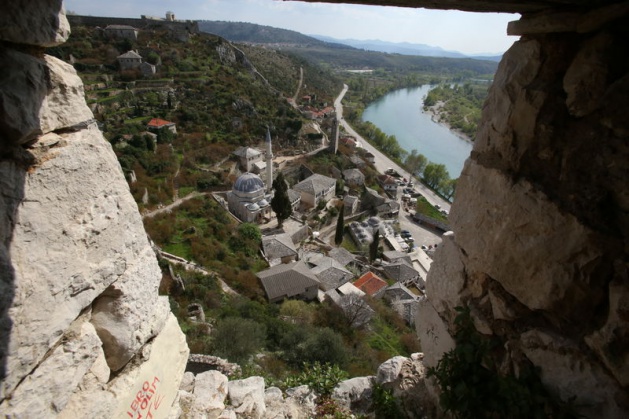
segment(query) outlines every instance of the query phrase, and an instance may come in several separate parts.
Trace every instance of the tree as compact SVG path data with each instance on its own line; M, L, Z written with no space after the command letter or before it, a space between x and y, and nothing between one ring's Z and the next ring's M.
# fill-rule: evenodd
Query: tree
M251 223L244 223L239 225L237 229L239 234L243 239L258 242L261 240L262 235L259 226L255 224Z
M241 363L247 361L250 356L263 347L266 337L266 328L264 325L252 320L235 317L229 317L219 321L216 326L211 335L214 349L213 353L218 356L225 358L232 362Z
M288 188L282 172L279 172L277 177L273 182L272 186L275 192L271 202L271 207L277 216L278 222L278 227L282 227L284 220L288 219L292 214L292 207L287 192Z
M373 241L370 245L370 252L369 250L370 260L372 262L377 258L378 254L378 250L379 244L380 234L379 230L376 230L375 235L374 233Z
M359 328L365 325L370 321L374 314L374 310L369 305L364 296L362 296L352 293L341 296L340 305L345 315L350 327L355 328Z
M452 198L455 192L457 179L447 179L442 181L439 185L439 189L442 194L449 200Z
M341 244L343 240L344 232L344 205L341 205L337 221L336 231L335 238L335 243L337 246Z
M411 174L419 177L425 168L428 162L427 158L423 155L418 153L417 150L413 149L410 154L406 158L405 163L406 167Z
M445 166L446 165L433 163L432 162L427 164L423 172L423 176L424 180L431 188L435 188L442 182L450 178L449 174Z

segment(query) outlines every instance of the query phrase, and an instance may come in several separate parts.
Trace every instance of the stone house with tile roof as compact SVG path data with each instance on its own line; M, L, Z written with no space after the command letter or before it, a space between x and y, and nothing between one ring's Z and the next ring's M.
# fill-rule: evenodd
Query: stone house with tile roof
M396 282L400 282L405 285L414 284L419 288L424 288L425 284L418 271L413 268L410 264L403 259L400 259L393 263L383 265L382 268L386 277Z
M281 264L255 274L260 280L265 291L268 300L273 303L282 301L288 298L294 298L308 301L316 299L318 294L319 283L316 277L310 270L302 260L287 264Z
M285 264L295 262L298 257L298 253L289 233L280 234L262 237L262 245L264 256L271 267L281 264Z
M254 166L256 163L263 162L264 158L263 153L255 148L247 147L240 147L232 153L238 159L241 169L247 172L253 172Z
M147 125L147 130L153 132L157 132L163 129L169 129L173 134L177 134L176 124L173 122L158 118L152 118Z
M117 59L121 70L125 70L137 68L142 64L142 56L136 52L132 50L118 56Z
M363 186L365 182L365 177L363 173L358 169L349 169L342 171L345 184L353 188Z
M370 296L376 298L380 297L388 285L387 282L382 279L372 272L370 271L363 275L357 280L352 284Z
M324 291L328 291L331 289L335 289L354 278L354 274L347 269L333 258L319 254L307 254L303 257L306 263L311 269L311 272L315 274L320 284L320 288Z
M300 193L302 206L315 207L322 201L328 201L335 196L336 180L326 176L315 173L296 185L294 185L292 189Z
M137 40L139 30L129 25L121 25L114 24L108 25L104 28L104 35L109 38L124 39Z

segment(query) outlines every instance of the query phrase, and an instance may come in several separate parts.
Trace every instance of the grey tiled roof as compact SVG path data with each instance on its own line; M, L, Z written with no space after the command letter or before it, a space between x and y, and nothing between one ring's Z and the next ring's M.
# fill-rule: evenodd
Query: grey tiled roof
M142 58L139 54L132 50L118 56L117 58L129 58L140 59Z
M261 152L255 149L248 147L241 147L239 148L233 152L233 154L239 157L243 157L247 158L254 157L258 156L262 154Z
M346 181L354 180L355 181L362 181L364 182L365 177L361 171L357 169L348 169L343 171L343 177L344 177Z
M352 279L354 275L333 258L322 255L322 254L312 253L305 255L304 259L308 265L314 266L310 269L317 277L324 291L335 288Z
M256 274L261 281L269 300L284 296L289 297L293 297L303 293L308 288L314 285L318 286L319 283L316 277L301 260L290 264L281 264Z
M341 265L346 266L350 263L355 261L355 256L345 248L340 247L338 248L333 248L328 252L328 256L332 258L341 264Z
M403 282L409 280L419 277L419 273L415 269L402 259L394 263L383 266L385 273L389 278L399 282Z
M301 196L299 193L292 189L288 189L287 192L288 197L291 204L301 198Z
M309 194L315 195L321 192L327 191L327 190L336 185L336 180L332 178L318 174L314 174L303 181L293 186L293 189L300 192L305 192Z
M393 263L397 262L400 258L410 263L411 261L410 255L407 253L396 251L386 251L384 252L383 253L384 259L389 261Z
M289 256L297 256L297 251L289 234L284 233L276 235L268 236L262 238L262 244L265 255L269 259L274 259Z
M387 287L384 293L385 294L385 298L390 299L398 298L400 300L413 300L415 301L419 299L419 296L416 295L400 282L398 282L388 287Z

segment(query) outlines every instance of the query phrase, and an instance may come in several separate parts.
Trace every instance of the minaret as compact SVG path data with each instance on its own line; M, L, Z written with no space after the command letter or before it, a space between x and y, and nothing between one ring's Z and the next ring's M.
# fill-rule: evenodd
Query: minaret
M273 180L273 160L271 139L270 132L267 125L266 140L265 138L266 148L266 187L267 193L271 192Z
M330 138L329 150L335 154L336 154L338 150L339 132L339 122L335 115L333 122L332 130Z

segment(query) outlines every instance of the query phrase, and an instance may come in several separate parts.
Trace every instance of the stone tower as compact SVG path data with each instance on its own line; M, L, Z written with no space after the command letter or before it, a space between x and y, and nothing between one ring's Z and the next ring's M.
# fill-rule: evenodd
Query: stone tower
M272 188L273 178L273 159L271 139L269 128L267 127L266 137L265 141L266 147L266 188L267 192L270 192Z

